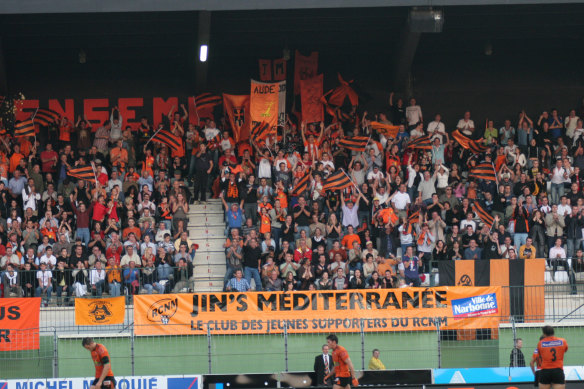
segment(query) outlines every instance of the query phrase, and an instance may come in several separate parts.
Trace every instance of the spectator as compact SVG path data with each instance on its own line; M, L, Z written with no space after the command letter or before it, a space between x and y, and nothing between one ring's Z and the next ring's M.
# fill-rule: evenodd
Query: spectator
M241 270L237 269L234 274L234 277L230 279L226 286L226 291L246 292L252 289L247 279L243 278L243 274Z

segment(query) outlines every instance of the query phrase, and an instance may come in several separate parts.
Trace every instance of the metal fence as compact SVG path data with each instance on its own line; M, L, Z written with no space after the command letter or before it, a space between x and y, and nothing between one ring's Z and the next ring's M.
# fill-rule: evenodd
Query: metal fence
M80 346L81 337L90 336L107 345L111 355L116 374L138 375L200 373L226 374L237 373L272 373L276 371L304 371L312 369L315 356L325 342L325 333L303 334L290 333L286 330L281 333L256 335L223 335L210 329L204 335L135 336L132 305L127 305L124 324L103 326L76 326L74 318L74 307L53 307L41 308L40 346L38 350L0 352L0 378L79 376L92 374L92 364L87 351ZM393 332L389 331L369 332L364 330L339 334L341 344L347 348L357 369L366 369L373 349L378 348L387 369L508 366L510 353L516 338L523 338L525 359L528 361L540 335L542 322L554 325L558 336L565 337L570 346L566 364L582 364L574 357L584 354L584 295L581 291L575 295L570 294L570 285L559 284L517 289L503 287L502 295L509 297L510 315L501 317L500 328L491 330L445 331L439 328L435 330ZM525 309L527 303L536 297L543 297L540 309Z
M210 330L204 335L137 336L131 326L128 332L113 334L93 334L96 341L105 344L109 350L115 375L198 374L211 374L265 373L312 370L315 356L319 355L327 334L292 334L285 331L279 334L261 335L221 335ZM490 367L509 366L511 350L517 339L523 339L523 353L528 364L541 333L541 323L518 323L510 322L492 330L445 331L441 330L388 332L367 332L339 333L340 344L346 347L357 370L367 370L373 349L380 350L380 358L387 369ZM0 353L1 378L87 376L93 374L93 364L88 353L81 345L81 338L88 334L72 335L58 335L57 331L40 330L41 342L39 350L6 352ZM579 365L584 354L584 326L555 324L556 335L567 339L570 348L565 359L566 365Z

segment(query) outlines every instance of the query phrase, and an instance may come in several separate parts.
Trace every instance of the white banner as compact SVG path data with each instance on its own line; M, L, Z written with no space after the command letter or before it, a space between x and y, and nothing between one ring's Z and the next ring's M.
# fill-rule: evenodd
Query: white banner
M136 376L116 377L117 384L115 389L203 389L202 375L191 375L185 376L179 375L177 376ZM84 378L62 378L32 379L12 380L0 381L0 389L89 389L94 379L86 377Z

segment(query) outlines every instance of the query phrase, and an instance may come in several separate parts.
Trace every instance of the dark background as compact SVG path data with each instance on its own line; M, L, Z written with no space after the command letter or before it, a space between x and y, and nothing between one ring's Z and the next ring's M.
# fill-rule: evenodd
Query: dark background
M198 59L197 12L81 14L22 15L3 15L0 20L0 29L10 92L22 91L29 98L47 99L116 97L189 96L204 92L249 93L249 78L258 78L257 58L280 58L285 47L290 50L292 58L288 63L288 81L293 80L293 56L296 49L307 55L312 51L319 51L319 71L325 73L325 91L336 86L336 71L346 79L354 79L359 89L367 92L369 98L362 99L361 105L370 111L386 109L395 67L399 59L398 48L406 22L409 8L385 8L265 11L225 11L212 13L208 83L208 90L195 90L195 64ZM481 129L486 117L495 119L499 125L506 117L516 122L518 111L525 108L534 120L542 110L557 107L563 115L571 108L581 109L584 92L582 64L584 59L584 5L520 6L472 6L443 8L445 20L443 33L422 34L412 67L413 90L428 123L435 112L441 112L448 127L452 128L465 110L470 109L477 125ZM81 65L77 59L80 49L85 51L88 61ZM487 45L492 45L492 55L485 55Z

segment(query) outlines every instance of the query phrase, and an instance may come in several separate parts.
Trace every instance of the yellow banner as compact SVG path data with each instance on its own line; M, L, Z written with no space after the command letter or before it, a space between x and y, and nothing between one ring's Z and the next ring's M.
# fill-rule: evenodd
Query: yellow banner
M123 324L125 315L125 299L124 295L119 297L107 298L75 298L75 325L100 325Z
M366 290L282 292L218 293L192 294L145 295L134 295L134 331L139 335L206 334L208 328L215 334L281 333L286 325L288 333L338 332L358 332L362 329L367 332L392 331L434 330L437 324L443 329L497 328L499 323L500 286L488 287L449 287Z

